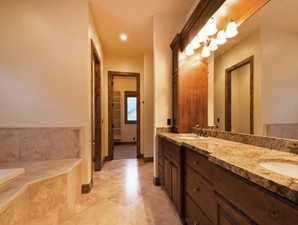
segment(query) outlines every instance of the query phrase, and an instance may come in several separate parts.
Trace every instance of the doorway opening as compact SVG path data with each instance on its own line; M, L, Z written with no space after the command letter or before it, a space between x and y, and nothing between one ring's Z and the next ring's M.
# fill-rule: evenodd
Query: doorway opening
M102 162L101 139L101 126L102 122L101 115L101 61L94 44L91 39L91 120L91 124L92 152L91 156L92 168L92 183L93 181L93 171L97 171L101 170L102 166Z
M136 158L142 158L140 151L140 74L138 73L108 71L109 107L109 145L108 160L114 160Z

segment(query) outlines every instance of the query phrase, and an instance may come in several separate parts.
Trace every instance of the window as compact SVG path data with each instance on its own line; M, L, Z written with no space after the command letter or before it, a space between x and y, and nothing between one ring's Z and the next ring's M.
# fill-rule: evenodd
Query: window
M137 96L136 92L131 92L127 91L126 93L125 91L125 123L128 124L136 124L137 122Z

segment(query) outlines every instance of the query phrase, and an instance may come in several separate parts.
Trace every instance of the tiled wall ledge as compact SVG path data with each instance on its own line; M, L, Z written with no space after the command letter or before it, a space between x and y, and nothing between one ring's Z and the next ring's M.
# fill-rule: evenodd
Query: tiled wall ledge
M54 160L59 159L63 159L78 158L80 155L80 151L82 147L82 128L75 128L72 127L68 128L0 128L0 162L8 162L31 161Z
M245 134L229 132L219 130L215 129L203 129L207 134L209 136L218 138L237 142L266 148L278 150L286 152L294 153L298 154L298 140L290 139L286 139L271 137L253 135L249 134ZM197 133L201 130L197 128L193 128L193 133Z
M14 181L0 188L0 225L38 225L45 224L58 225L60 220L62 221L70 217L75 212L75 206L80 195L81 187L81 159L68 159L66 160L58 160L38 162L5 163L1 163L0 168L9 168L17 166L25 168L26 174L22 177L18 178Z

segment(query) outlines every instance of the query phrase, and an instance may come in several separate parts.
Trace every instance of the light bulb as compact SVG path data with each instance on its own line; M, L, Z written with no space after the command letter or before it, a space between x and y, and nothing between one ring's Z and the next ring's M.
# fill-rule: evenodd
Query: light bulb
M182 51L179 55L179 61L182 61L185 57L185 56Z
M205 26L205 31L208 36L210 36L214 35L217 31L217 25L215 20L212 16L212 18L208 20L207 24Z
M188 45L185 50L185 54L186 56L190 56L194 54L194 50L191 45Z
M215 39L213 38L212 38L209 45L209 49L212 51L214 51L218 49L217 43Z
M199 30L201 31L197 34L198 40L200 43L205 42L208 38L204 31L204 29L201 29L203 30Z
M202 57L205 58L210 56L210 51L208 47L206 46L204 46L201 54Z
M227 26L226 30L225 34L226 32L226 37L229 38L235 37L238 33L238 29L237 25L235 21L231 21Z
M198 49L200 46L200 41L198 36L195 36L193 40L192 40L190 44L193 49Z
M216 41L218 45L221 45L226 43L226 35L224 31L222 30L220 30L217 35L217 37Z

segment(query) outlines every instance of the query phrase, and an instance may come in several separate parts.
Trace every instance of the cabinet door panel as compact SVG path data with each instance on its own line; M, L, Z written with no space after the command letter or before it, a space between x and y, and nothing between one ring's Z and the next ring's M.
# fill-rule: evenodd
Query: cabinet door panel
M168 161L169 160L165 158L164 161L164 187L166 192L171 199L172 197L172 182L171 167L171 163Z
M217 225L256 225L256 223L255 223L243 214L233 206L231 205L223 199L221 197L217 196L217 198L218 220Z
M180 185L179 170L176 166L172 165L171 169L172 181L172 199L175 205L179 212L180 212L181 200L180 194L181 196L180 189Z
M215 223L216 219L216 205L215 196L214 192L213 187L210 183L197 173L191 168L187 166L186 165L185 172L185 188L186 192L190 195L195 202L209 218L211 220Z

